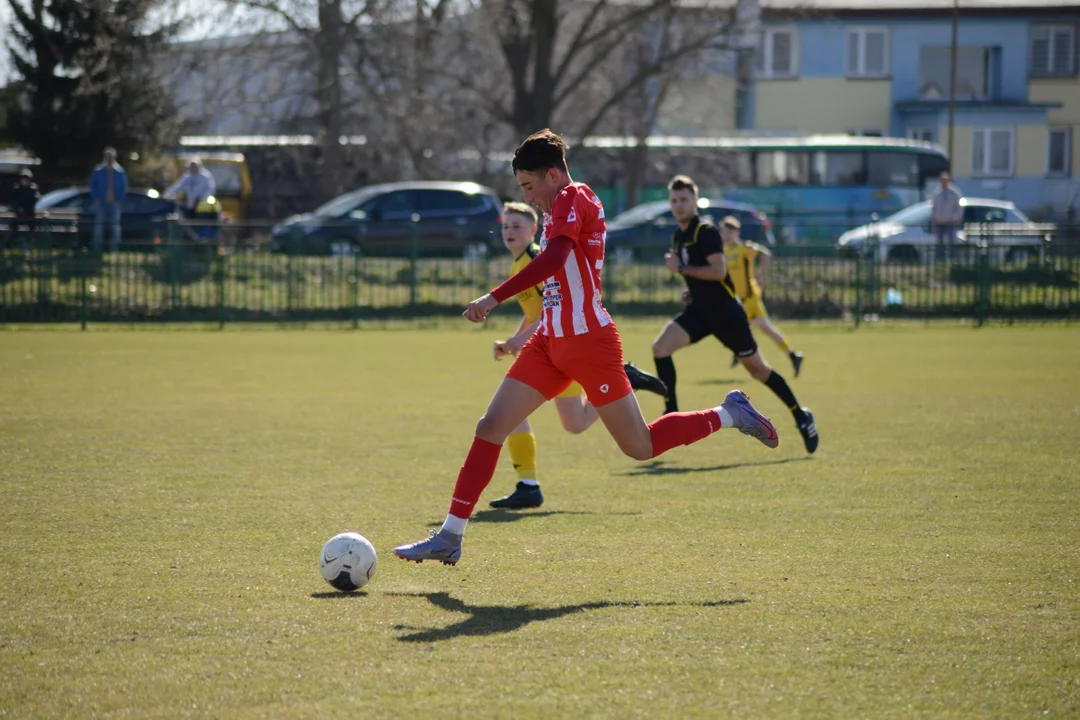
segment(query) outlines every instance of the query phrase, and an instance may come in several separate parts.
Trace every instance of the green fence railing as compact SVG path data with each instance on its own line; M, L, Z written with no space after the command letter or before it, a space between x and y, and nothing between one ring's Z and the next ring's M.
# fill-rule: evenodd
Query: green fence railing
M81 249L38 247L0 251L0 323L199 322L228 323L250 321L338 321L356 324L368 319L405 318L459 314L466 304L505 277L510 257L473 252L447 257L414 251L401 257L328 256L312 257L212 245L162 244L123 246L120 252L96 254ZM782 318L846 318L856 324L867 316L930 318L1069 318L1080 315L1080 245L1045 245L1021 254L1004 254L991 247L967 246L953 248L943 255L933 246L905 259L880 259L877 252L865 252L842 258L830 247L811 252L779 248L768 275L765 296L770 312ZM671 314L679 308L682 283L658 262L612 260L603 268L605 303L616 315Z

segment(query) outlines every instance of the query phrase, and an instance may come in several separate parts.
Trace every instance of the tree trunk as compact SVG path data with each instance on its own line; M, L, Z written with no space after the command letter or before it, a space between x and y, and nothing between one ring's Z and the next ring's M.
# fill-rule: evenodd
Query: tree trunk
M341 66L346 27L342 11L342 0L320 0L318 10L319 26L315 35L315 49L318 67L317 73L318 83L317 93L319 130L318 134L322 158L320 185L324 196L331 197L344 193L343 162L343 151L339 140L344 133L344 113L341 82Z

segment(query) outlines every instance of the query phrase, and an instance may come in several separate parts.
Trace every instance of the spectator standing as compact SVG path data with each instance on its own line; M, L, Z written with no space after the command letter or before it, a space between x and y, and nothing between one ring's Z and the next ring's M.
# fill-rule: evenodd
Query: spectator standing
M174 198L182 193L184 197L183 209L185 216L190 218L195 216L198 211L199 204L215 193L216 189L214 178L203 166L200 160L194 159L188 164L188 172L166 191L165 197Z
M19 180L12 193L12 201L13 217L10 223L10 237L11 247L15 247L16 238L21 236L21 228L27 227L27 235L31 242L36 228L35 215L35 205L40 196L39 188L33 181L33 173L28 169L23 169L20 173ZM24 238L21 243L24 249L30 244Z
M90 180L90 191L94 204L95 219L92 243L92 251L101 252L104 228L107 224L109 231L109 250L115 252L119 248L121 228L121 207L126 197L128 186L125 170L116 162L116 150L111 147L105 147L102 163L95 167Z
M948 171L943 171L939 177L940 186L933 196L931 221L933 226L937 244L937 253L938 259L944 259L946 248L950 248L956 243L957 233L962 221L962 210L960 202L963 196L959 189L951 183L951 177Z

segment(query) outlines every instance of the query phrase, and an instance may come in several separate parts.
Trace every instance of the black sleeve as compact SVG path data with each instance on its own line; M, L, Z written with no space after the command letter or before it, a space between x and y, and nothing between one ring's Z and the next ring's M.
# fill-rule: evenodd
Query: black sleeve
M703 259L713 254L724 252L722 240L719 231L715 226L708 224L703 224L699 232L698 242Z

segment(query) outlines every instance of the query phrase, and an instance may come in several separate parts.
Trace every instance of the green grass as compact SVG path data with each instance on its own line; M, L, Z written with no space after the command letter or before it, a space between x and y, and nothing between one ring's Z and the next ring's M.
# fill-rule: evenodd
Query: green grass
M1068 326L1004 328L787 326L808 359L794 390L818 415L822 449L808 459L780 403L709 342L677 356L684 407L712 405L732 386L744 386L763 409L781 420L782 445L775 452L731 431L641 465L622 457L600 426L577 438L561 432L552 408L536 414L545 507L519 515L481 511L470 527L463 560L456 568L402 563L388 553L396 543L418 539L442 517L474 424L506 366L490 361L490 343L507 328L473 330L463 323L425 330L226 332L8 332L0 342L0 717L761 717L1076 717L1080 708L1080 333ZM334 593L319 577L316 558L324 540L347 528L365 533L380 551L378 574L365 592ZM646 366L655 323L624 323L626 356ZM505 455L485 501L510 489L514 478ZM661 410L656 397L641 398L650 419Z

